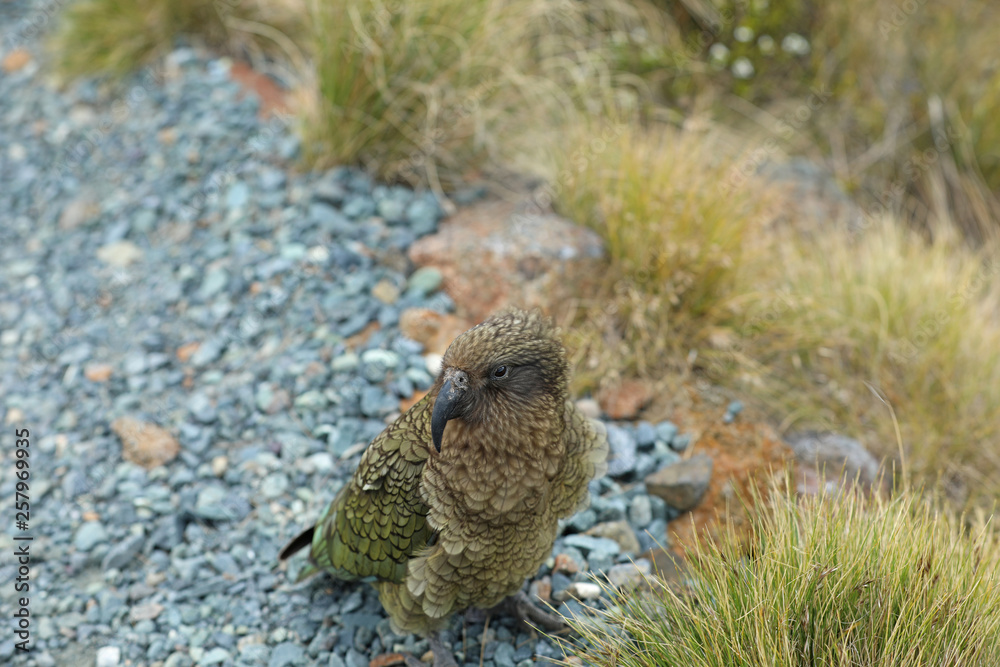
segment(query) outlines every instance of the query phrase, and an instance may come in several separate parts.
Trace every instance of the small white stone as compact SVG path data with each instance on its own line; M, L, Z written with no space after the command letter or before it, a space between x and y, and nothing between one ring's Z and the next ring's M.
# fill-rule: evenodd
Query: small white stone
M573 582L566 588L568 594L580 600L586 600L595 599L599 597L602 591L601 587L597 584L589 582Z
M144 254L142 250L135 244L127 240L123 240L108 244L99 248L96 253L98 259L111 266L124 268L142 259Z
M333 456L326 452L319 452L308 457L301 461L299 467L301 471L307 474L312 474L317 472L322 473L327 473L332 471L335 463Z
M119 647L115 646L105 646L97 650L96 667L116 667L120 664L121 651Z
M228 467L228 457L220 455L213 458L211 462L211 469L214 476L221 477L226 471Z
M318 244L308 249L306 253L306 258L313 263L324 264L328 261L330 254L327 248Z

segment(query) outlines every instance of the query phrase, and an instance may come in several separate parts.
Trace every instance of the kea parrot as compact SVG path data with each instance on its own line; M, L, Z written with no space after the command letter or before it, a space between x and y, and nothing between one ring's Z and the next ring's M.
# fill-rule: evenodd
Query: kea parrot
M456 611L493 608L511 595L520 614L545 626L553 617L530 603L521 588L550 555L560 522L589 504L588 483L605 472L608 447L605 427L583 415L568 398L569 370L564 347L552 322L539 313L508 308L458 336L446 350L438 376L426 396L384 429L365 450L355 472L315 523L290 542L280 553L281 560L308 546L310 559L300 579L323 570L338 579L372 582L396 632L423 633L430 641L436 667L456 664L436 635Z

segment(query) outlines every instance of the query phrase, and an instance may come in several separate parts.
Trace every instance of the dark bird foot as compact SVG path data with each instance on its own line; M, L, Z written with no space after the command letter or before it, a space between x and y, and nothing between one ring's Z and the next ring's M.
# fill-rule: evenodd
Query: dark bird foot
M442 644L436 633L432 633L427 636L434 657L433 662L433 667L458 667L458 666L451 651ZM427 667L424 663L412 655L406 655L405 660L407 667Z
M548 612L536 606L524 591L519 591L499 604L494 610L499 612L508 614L545 631L553 633L568 630L568 626L560 615Z

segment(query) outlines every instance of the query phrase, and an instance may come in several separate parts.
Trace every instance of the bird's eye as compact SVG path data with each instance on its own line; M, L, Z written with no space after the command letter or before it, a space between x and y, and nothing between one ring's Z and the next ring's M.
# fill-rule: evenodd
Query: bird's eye
M502 365L494 369L493 374L493 378L502 378L506 376L508 372L508 366Z

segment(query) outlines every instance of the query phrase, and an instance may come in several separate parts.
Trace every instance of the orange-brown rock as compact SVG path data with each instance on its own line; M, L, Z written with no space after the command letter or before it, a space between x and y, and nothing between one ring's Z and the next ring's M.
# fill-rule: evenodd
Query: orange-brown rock
M21 69L31 62L31 54L26 50L22 48L18 48L11 51L3 58L2 65L2 69L8 73L12 73Z
M601 388L597 398L602 410L612 419L619 420L636 419L641 409L647 405L653 397L653 393L649 384L643 381L635 379L626 379L620 382Z
M369 667L392 667L396 665L404 665L407 657L399 653L385 653L377 656L370 660Z
M452 340L469 328L473 324L451 314L444 314L425 308L409 308L400 314L400 329L405 336L423 345L425 352L443 354Z
M487 201L462 209L441 224L437 233L420 239L410 247L409 257L417 266L434 266L442 272L444 289L456 304L456 314L470 322L481 322L491 313L508 305L548 310L568 293L568 288L595 283L600 277L604 244L596 233L553 214L534 214L526 206L504 201Z
M197 350L200 346L200 342L196 341L182 345L177 350L176 355L179 361L186 363Z
M684 432L698 434L691 446L692 455L703 454L712 458L712 474L707 489L698 505L691 511L669 525L668 533L679 554L692 545L699 535L716 540L731 527L740 540L749 538L746 511L739 498L749 501L751 488L755 488L766 502L770 486L775 476L782 478L794 465L793 453L772 428L765 423L752 421L750 416L730 424L724 424L718 419L718 408L706 406L704 410L689 408L672 416Z
M548 576L544 576L530 583L529 588L529 597L536 598L546 603L550 602L552 589L551 585L551 581Z
M561 553L556 555L553 568L553 572L558 572L570 575L575 574L580 571L580 566L569 554Z
M290 109L287 98L287 92L282 88L270 77L253 69L250 65L242 61L235 61L230 68L230 75L245 91L250 92L257 96L260 101L260 105L258 114L261 119L266 118L271 115L287 114Z
M84 374L87 379L93 382L105 382L109 380L112 374L112 366L104 363L93 363L86 366L84 370Z
M175 458L178 454L180 449L178 442L170 433L155 424L130 417L123 417L114 421L111 425L111 429L121 440L123 447L123 458L147 469L151 469L164 464Z

